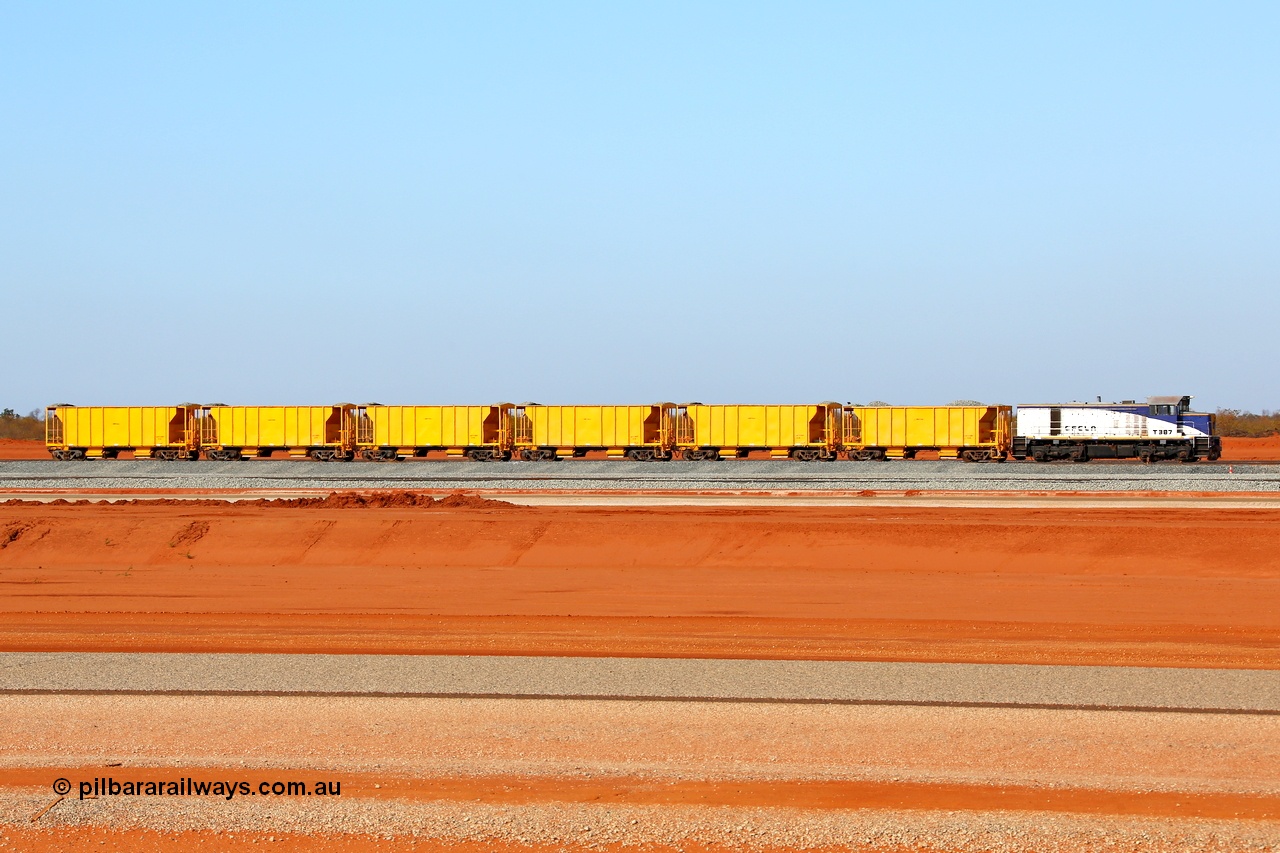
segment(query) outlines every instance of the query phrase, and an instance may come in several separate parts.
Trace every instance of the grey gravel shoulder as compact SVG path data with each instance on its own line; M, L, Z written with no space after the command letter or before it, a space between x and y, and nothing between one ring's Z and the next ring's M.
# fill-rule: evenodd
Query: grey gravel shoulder
M680 700L964 705L1280 713L1280 672L1265 670L863 662L468 656L229 654L0 653L0 693L120 692L426 696L556 697Z
M952 461L829 462L747 461L641 463L626 461L588 461L480 463L475 462L321 463L300 461L184 462L137 460L62 462L36 460L0 462L0 489L232 489L255 488L290 489L609 489L634 490L641 489L952 490L1280 492L1280 466L1203 464L1187 465L1148 465L1106 462L1087 465L1013 463L975 464Z

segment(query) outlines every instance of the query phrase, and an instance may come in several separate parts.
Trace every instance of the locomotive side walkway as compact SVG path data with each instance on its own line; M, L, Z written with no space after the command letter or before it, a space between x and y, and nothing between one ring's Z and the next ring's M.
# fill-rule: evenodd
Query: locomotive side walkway
M679 492L696 491L771 492L950 491L1075 493L1093 492L1280 493L1280 466L1238 464L1034 463L979 464L950 461L831 462L745 461L646 463L580 460L533 463L475 463L471 462L333 463L261 460L237 462L164 462L153 460L58 462L50 461L0 462L0 490L26 493L70 489L104 493L120 489L141 489L161 491L263 489L276 491L398 489L453 491Z
M485 656L100 653L0 653L0 694L151 694L395 696L478 698L553 698L1018 707L1102 710L1280 714L1280 671L1124 667L800 661Z

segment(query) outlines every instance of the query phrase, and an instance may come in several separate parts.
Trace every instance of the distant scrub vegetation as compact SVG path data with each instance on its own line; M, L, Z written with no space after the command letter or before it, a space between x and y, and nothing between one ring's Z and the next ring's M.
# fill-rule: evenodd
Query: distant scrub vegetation
M1264 410L1258 414L1236 409L1220 409L1216 411L1218 433L1223 436L1236 437L1259 437L1280 435L1280 411Z
M34 439L43 440L45 436L44 429L43 412L37 410L24 415L18 415L13 409L7 408L0 411L0 438L9 439Z

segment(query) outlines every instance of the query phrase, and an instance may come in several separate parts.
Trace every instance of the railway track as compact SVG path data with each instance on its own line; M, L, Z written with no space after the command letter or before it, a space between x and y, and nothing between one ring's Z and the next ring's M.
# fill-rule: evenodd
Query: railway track
M516 463L341 464L294 461L225 462L174 462L116 460L91 462L15 461L0 464L0 491L29 493L73 489L87 492L221 490L324 491L396 489L462 491L779 492L942 492L1077 493L1081 492L1178 493L1280 493L1280 469L1273 464L1229 463L1186 465L1147 465L1122 463L986 465L936 461L811 463L755 460L687 463L653 463L618 461L580 461Z

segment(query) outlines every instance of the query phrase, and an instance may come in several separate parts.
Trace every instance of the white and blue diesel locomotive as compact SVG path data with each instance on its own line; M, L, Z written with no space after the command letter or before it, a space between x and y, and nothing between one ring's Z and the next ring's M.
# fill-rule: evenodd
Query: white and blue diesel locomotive
M1017 406L1017 426L1012 445L1012 456L1020 460L1029 458L1038 462L1065 460L1083 462L1092 459L1136 458L1144 462L1171 460L1191 462L1203 459L1213 461L1221 456L1221 439L1216 434L1215 415L1190 411L1191 396L1149 397L1145 403L1128 400L1117 403L1085 403L1021 404Z

